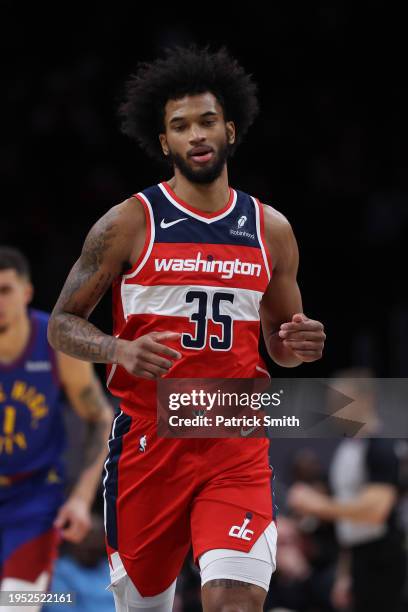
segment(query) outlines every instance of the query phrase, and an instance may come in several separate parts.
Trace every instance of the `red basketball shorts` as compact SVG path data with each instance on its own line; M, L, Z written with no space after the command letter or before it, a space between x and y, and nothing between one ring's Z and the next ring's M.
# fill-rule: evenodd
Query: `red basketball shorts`
M272 472L268 456L269 441L265 438L205 439L179 439L157 438L155 422L139 417L132 417L122 411L115 419L109 444L110 451L105 466L104 486L106 539L108 556L118 552L128 575L142 596L153 596L165 590L175 580L192 543L195 562L206 551L217 548L226 548L248 552L261 534L273 519Z

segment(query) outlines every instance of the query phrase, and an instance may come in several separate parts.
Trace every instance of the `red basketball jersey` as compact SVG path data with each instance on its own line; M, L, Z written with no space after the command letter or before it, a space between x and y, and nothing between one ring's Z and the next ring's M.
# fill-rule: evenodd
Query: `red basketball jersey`
M168 344L183 354L165 376L179 378L255 378L267 376L265 365L259 356L258 345L260 326L259 305L271 277L271 265L269 253L264 240L263 207L256 198L230 187L228 203L223 208L213 213L206 213L192 207L178 197L165 181L135 194L145 212L147 223L146 239L142 253L133 268L113 282L113 298L114 336L131 341L152 331L174 331L182 334L180 340ZM156 417L156 382L133 376L122 367L115 364L108 367L108 387L113 394L121 399L122 408L129 414Z

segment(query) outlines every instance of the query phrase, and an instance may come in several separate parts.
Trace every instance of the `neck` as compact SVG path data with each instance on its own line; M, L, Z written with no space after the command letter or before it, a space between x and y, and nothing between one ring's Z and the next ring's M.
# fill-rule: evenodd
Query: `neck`
M23 352L28 342L31 330L30 320L26 312L22 317L13 322L7 330L0 335L0 363L6 365L16 360Z
M193 183L187 179L175 167L175 174L167 183L179 198L183 200L193 207L204 212L215 212L224 208L228 201L230 193L229 189L228 180L227 166L225 165L221 174L216 180L208 184Z

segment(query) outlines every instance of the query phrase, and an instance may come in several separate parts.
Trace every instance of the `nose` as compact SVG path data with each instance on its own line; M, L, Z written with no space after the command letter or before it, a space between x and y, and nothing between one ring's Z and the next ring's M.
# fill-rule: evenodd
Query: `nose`
M196 144L205 140L206 137L201 128L199 125L192 125L190 132L189 138L189 142L192 144Z

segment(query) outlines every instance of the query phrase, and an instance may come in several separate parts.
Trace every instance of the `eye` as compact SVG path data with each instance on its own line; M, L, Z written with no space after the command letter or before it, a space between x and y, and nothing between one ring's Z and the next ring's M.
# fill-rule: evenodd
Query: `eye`
M206 120L205 122L204 120L204 124L208 126L212 125L216 123L215 120Z
M174 126L174 128L173 129L178 132L182 131L184 128L184 126Z

